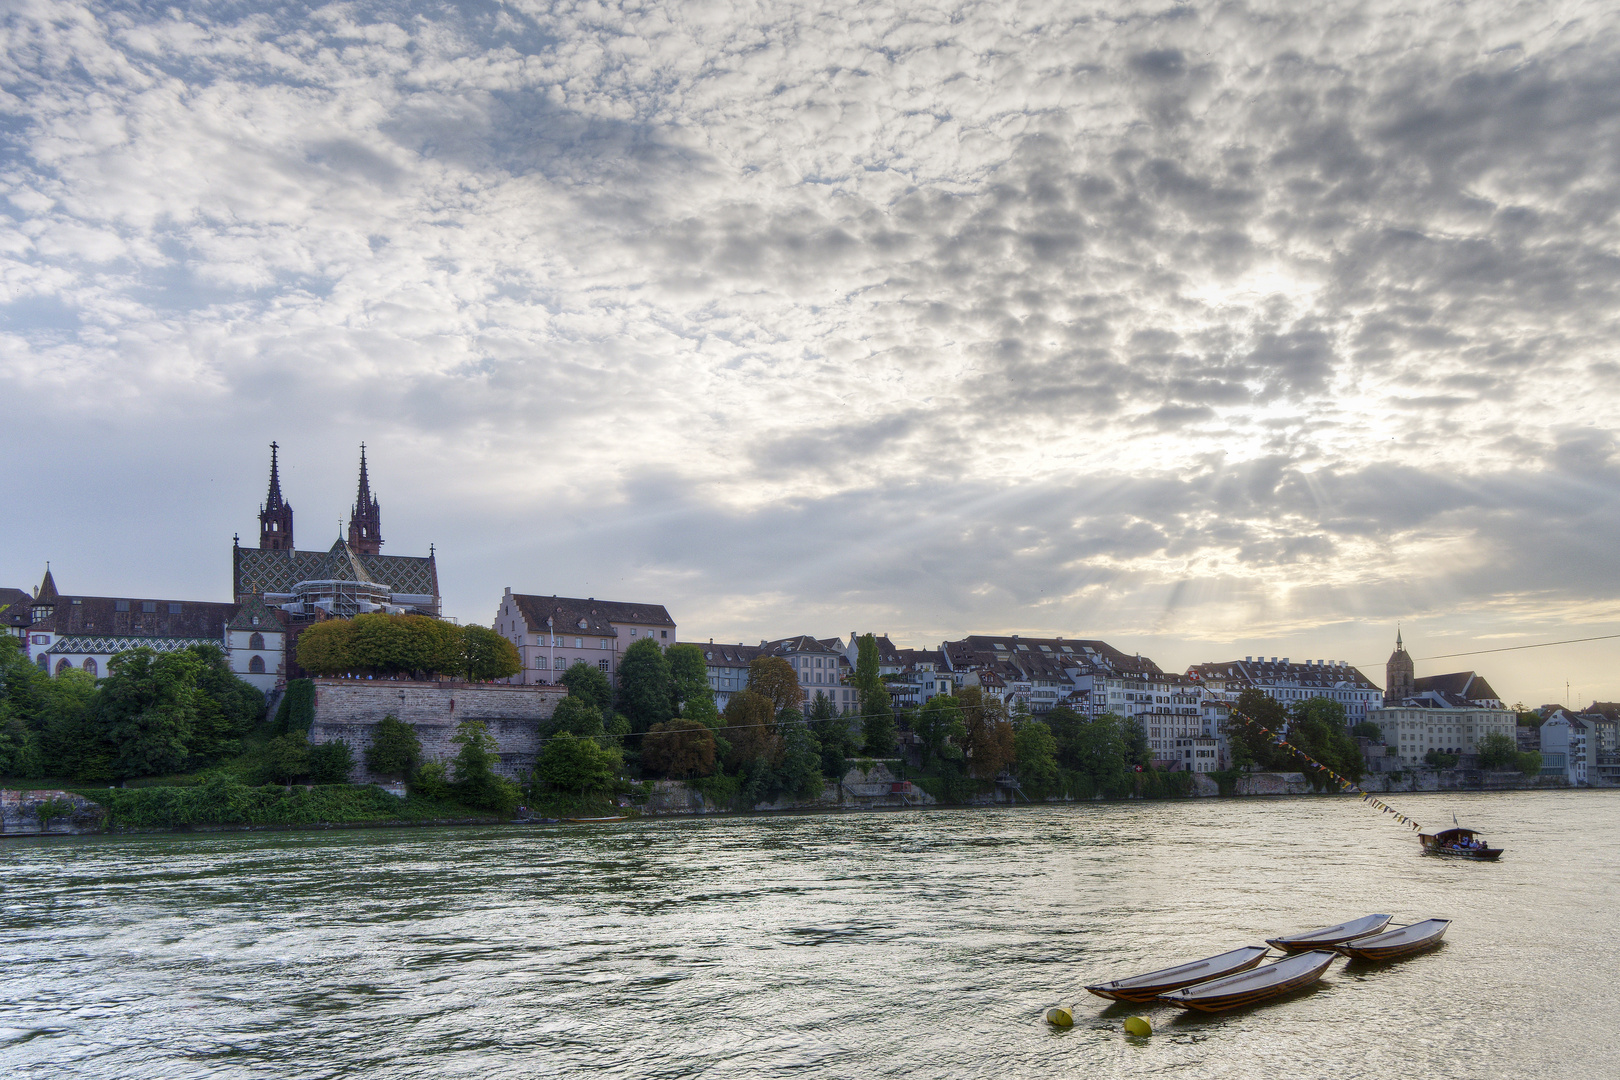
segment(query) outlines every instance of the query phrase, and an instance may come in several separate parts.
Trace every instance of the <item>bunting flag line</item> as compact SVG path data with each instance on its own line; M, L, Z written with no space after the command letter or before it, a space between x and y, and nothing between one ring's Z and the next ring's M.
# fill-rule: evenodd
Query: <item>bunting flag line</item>
M1398 822L1410 826L1413 830L1421 831L1421 825L1361 789L1354 783L1313 758L1286 740L1282 734L1273 732L1253 719L1232 708L1230 717L1250 726L1269 741L1302 759L1311 767L1325 774L1337 784L1341 791L1360 791L1363 795L1363 800L1382 812L1392 814Z

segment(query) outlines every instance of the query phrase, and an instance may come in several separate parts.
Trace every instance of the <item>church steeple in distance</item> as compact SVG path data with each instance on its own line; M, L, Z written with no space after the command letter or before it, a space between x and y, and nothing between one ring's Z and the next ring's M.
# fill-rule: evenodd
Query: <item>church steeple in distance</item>
M370 490L365 448L362 442L357 498L351 513L349 528L348 545L352 551L362 554L379 554L383 542L380 527L380 506Z
M294 546L293 523L293 508L283 498L279 481L278 458L278 444L273 441L270 445L272 453L268 493L259 515L261 526L260 548L264 550L292 550Z
M1386 704L1395 704L1415 693L1415 664L1411 656L1406 652L1400 631L1398 627L1396 647L1386 664L1386 685L1384 700Z

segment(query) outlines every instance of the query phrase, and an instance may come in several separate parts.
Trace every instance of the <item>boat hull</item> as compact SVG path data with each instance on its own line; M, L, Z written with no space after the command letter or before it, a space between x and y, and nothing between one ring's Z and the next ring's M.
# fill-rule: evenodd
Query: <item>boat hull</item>
M1232 952L1124 980L1115 980L1107 983L1086 986L1089 993L1111 1000L1138 1003L1151 1002L1163 994L1201 982L1205 982L1250 970L1261 962L1267 950L1259 946L1250 946Z
M1329 966L1339 955L1334 952L1314 950L1278 961L1271 967L1301 960L1305 957L1314 957L1314 962L1298 964L1300 970L1286 978L1258 985L1247 986L1241 981L1235 982L1226 993L1219 984L1227 980L1216 980L1162 996L1158 1000L1184 1009L1208 1013L1216 1013L1274 1000L1304 989L1318 982ZM1250 972L1238 979L1247 980Z
M1267 944L1282 951L1292 953L1331 949L1344 942L1380 932L1392 919L1393 915L1371 915L1351 922L1304 933L1267 939Z
M1348 957L1368 961L1387 961L1412 955L1438 946L1450 924L1449 920L1427 920L1433 926L1420 933L1408 937L1402 932L1408 928L1354 940L1338 946L1336 951Z

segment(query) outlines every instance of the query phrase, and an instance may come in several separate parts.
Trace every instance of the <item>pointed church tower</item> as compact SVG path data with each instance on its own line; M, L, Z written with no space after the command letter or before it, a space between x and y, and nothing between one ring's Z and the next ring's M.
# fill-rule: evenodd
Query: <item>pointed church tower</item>
M259 516L261 524L260 548L264 550L292 550L294 546L292 506L284 501L280 487L277 456L278 446L276 442L271 442L272 458L267 499L262 506Z
M380 506L370 491L364 444L362 442L357 500L352 510L349 528L348 544L351 550L359 554L379 554L382 543L380 524Z
M1386 685L1384 700L1387 705L1397 703L1415 693L1415 663L1406 651L1398 628L1396 647L1386 664Z

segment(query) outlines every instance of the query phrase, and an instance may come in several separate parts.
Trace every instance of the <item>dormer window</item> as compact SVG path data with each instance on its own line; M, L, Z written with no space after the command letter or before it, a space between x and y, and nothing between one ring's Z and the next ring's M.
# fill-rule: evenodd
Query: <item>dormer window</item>
M143 613L156 613L156 603L151 601L142 602L142 607L141 609Z
M126 600L117 600L115 603L115 612L126 612L130 611L130 603Z

